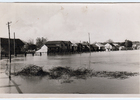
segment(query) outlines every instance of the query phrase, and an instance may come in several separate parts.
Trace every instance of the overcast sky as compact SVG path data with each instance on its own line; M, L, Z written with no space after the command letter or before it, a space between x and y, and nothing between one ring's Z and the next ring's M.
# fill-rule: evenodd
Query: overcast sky
M123 4L125 3L119 4L114 4L110 3L110 4L105 3L107 4L100 3L102 4L89 3L83 4L85 3L77 4L72 4L66 3L68 4L58 3L59 4L53 3L1 3L0 6L0 37L8 37L8 29L6 24L8 21L12 21L10 28L11 28L11 37L13 37L13 33L15 32L16 34L16 38L20 38L22 40L26 41L30 39L34 39L34 43L37 37L44 37L51 41L52 40L69 40L73 42L87 41L89 40L88 35L88 33L90 33L90 37L91 43L96 42L104 42L108 40L109 39L111 39L116 42L123 41L127 39L134 41L140 41L140 3L131 3Z

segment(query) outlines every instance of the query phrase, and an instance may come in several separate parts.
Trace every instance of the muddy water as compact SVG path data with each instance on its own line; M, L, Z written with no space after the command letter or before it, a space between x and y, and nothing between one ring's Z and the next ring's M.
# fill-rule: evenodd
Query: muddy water
M42 56L37 56L27 55L27 57L19 57L12 59L12 72L22 70L26 65L33 64L40 66L42 66L44 70L48 71L50 69L54 67L61 66L65 67L66 66L70 67L74 69L79 68L89 68L94 70L95 71L117 71L136 72L140 72L139 67L140 69L140 50L135 50L137 51L124 51L104 52L94 52L90 54L90 53L75 54L67 55L53 55L49 56L46 54L42 54ZM126 79L113 79L102 77L89 77L85 79L72 78L68 79L50 79L50 78L46 76L42 77L36 76L31 77L23 76L12 76L12 78L17 84L21 84L19 86L23 93L77 93L81 93L102 94L138 94L140 89L139 84L139 80L140 76L136 76L130 77ZM1 68L5 68L4 67L6 63L6 60L2 60L4 61L1 61Z

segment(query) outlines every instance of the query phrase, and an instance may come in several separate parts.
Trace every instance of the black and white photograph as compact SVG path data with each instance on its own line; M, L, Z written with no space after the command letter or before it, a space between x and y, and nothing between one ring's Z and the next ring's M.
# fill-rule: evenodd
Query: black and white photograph
M140 3L0 3L0 94L139 94L140 92L140 22Z

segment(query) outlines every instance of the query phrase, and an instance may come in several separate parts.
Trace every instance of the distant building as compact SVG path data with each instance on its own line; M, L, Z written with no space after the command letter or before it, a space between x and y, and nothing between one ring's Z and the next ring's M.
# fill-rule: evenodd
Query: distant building
M78 48L77 44L73 43L72 44L72 52L76 52Z
M69 52L71 52L72 48L72 43L69 41L63 41L66 47L67 47L66 51Z
M48 47L48 53L55 53L66 52L68 47L67 46L64 41L47 41L45 45Z
M105 46L104 45L100 43L96 43L95 45L97 46L99 51L105 51Z
M120 52L122 50L126 50L126 47L124 46L120 46L119 48Z
M113 47L110 43L106 43L108 44L105 44L105 50L107 51L111 51Z
M9 53L9 39L7 38L0 38L0 59L4 54L6 57ZM15 53L18 54L22 53L21 49L22 49L25 43L19 39L15 39ZM11 39L10 42L11 46L10 44L11 51L11 54L14 54L14 39Z
M98 46L94 44L90 44L90 47L91 51L99 51L99 50Z
M48 51L48 47L45 45L43 45L40 49L35 52L38 53L47 53Z
M133 45L132 46L133 50L138 49L139 49L140 42L138 41L133 41Z
M138 49L136 50L140 50L140 44L137 44L136 48Z
M82 43L76 43L77 47L77 52L82 52L82 47L83 47Z
M88 42L84 42L80 44L82 44L82 50L83 52L87 52L90 51L90 47Z

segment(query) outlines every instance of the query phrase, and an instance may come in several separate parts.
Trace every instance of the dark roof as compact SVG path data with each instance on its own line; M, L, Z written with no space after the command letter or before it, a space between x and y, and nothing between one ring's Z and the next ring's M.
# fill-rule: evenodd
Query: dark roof
M63 43L63 41L47 41L46 44L59 44Z
M108 43L112 46L116 46L112 43Z
M0 38L1 42L1 45L9 43L9 39L7 38ZM18 39L15 39L15 43L17 44L24 45L25 44L22 40ZM12 45L14 43L14 39L10 39Z
M63 41L64 43L68 43L72 44L71 41Z
M2 50L2 51L7 52L8 52L9 46L9 39L7 38L0 38L0 43ZM22 47L23 47L25 43L19 39L15 39L15 42L16 50L20 51ZM11 48L11 52L13 52L14 48L14 39L10 39Z
M90 45L93 47L99 47L97 45L93 44Z
M49 44L62 44L60 43L69 44L73 44L69 41L48 41L47 40L46 45Z

